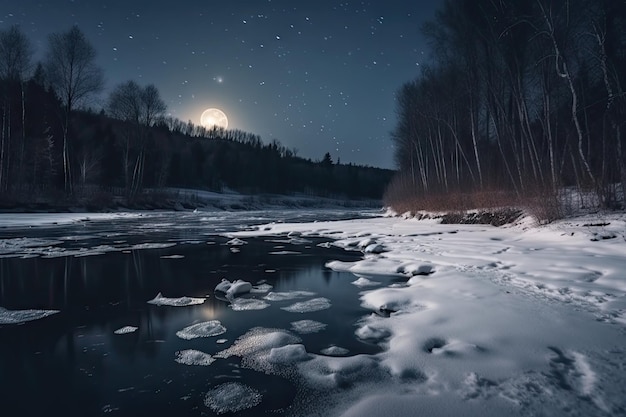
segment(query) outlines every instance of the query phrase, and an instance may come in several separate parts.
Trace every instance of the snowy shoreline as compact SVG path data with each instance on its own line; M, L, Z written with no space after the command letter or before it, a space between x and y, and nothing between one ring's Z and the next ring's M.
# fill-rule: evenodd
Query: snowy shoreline
M327 415L362 416L390 415L399 416L414 415L415 410L428 410L429 415L616 415L626 410L626 378L620 370L626 365L626 246L626 216L618 212L604 216L586 215L536 227L528 217L508 226L440 224L435 220L421 220L387 217L344 221L261 225L255 230L227 234L239 238L289 234L330 238L332 245L363 252L363 258L355 262L328 262L328 269L351 272L362 282L381 286L360 292L361 304L373 312L355 324L355 337L384 347L382 354L332 359L318 354L297 364L309 389L316 389L329 371L335 382L328 382Z

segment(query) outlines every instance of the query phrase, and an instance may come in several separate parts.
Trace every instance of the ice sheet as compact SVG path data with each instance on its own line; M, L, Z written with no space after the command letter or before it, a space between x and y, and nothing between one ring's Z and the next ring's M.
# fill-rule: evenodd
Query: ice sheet
M282 307L283 310L293 313L306 313L324 310L331 308L331 303L329 299L322 297L309 300L295 303L291 305L286 307Z
M229 382L220 385L209 391L205 396L204 404L217 414L232 413L236 413L256 406L260 404L262 400L262 395L256 390L247 385L236 382Z
M189 349L185 350L177 351L175 361L181 364L193 366L208 366L212 364L215 360L212 356L206 353L197 350Z
M124 326L114 331L114 333L119 335L133 333L138 330L138 327L132 326Z
M186 306L203 304L207 300L204 298L197 298L189 297L185 296L177 298L173 298L163 297L162 293L158 293L154 299L147 301L147 303L155 305L164 306L169 306L182 307Z
M35 309L17 310L9 310L0 306L0 325L13 324L19 324L44 318L60 312L57 310L39 310Z
M226 332L226 328L222 325L220 321L216 320L211 320L204 322L198 323L187 327L175 333L180 338L188 340L198 338L218 336Z
M328 326L325 324L317 321L311 320L300 320L298 321L291 322L292 330L300 334L307 334L316 333L323 330Z

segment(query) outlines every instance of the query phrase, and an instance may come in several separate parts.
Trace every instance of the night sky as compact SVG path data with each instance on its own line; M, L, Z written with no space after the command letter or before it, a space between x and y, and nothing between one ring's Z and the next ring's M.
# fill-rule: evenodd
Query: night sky
M430 59L420 29L423 22L432 18L441 0L312 1L290 0L195 0L162 1L158 0L0 0L0 29L6 29L18 23L35 47L35 60L43 59L49 33L64 31L77 24L98 52L97 61L105 73L106 90L89 105L96 108L103 107L111 87L132 79L142 85L156 84L173 117L199 125L201 112L208 107L218 107L227 114L231 128L259 134L266 144L275 138L288 148L297 149L299 156L319 161L325 152L330 152L334 161L393 168L393 150L389 136L396 122L394 96L399 86L419 75L420 67Z

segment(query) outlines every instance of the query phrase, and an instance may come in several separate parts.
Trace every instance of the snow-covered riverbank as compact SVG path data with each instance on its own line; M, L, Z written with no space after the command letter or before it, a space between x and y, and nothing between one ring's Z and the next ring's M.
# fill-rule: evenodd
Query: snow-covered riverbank
M308 354L293 360L308 390L323 392L324 402L331 410L315 406L309 410L312 414L356 416L461 415L625 415L626 404L626 216L618 215L580 217L535 228L529 218L503 228L480 225L442 225L430 220L421 221L391 217L346 221L263 225L254 230L229 235L241 238L279 234L330 237L334 245L364 252L363 260L355 262L329 262L330 269L354 272L356 285L365 285L360 302L373 311L354 326L355 337L384 346L382 354L338 358Z

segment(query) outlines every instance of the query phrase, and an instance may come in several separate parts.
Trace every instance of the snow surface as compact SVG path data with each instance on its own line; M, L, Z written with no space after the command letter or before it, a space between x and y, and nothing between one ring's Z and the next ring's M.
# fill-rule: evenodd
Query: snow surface
M381 286L360 292L361 304L372 312L354 324L355 337L382 347L378 354L332 357L348 353L332 346L321 351L325 356L306 352L306 346L290 338L285 330L258 330L239 339L234 346L253 345L258 349L236 349L247 365L262 372L278 372L267 360L289 359L291 372L297 369L299 383L309 392L321 392L319 402L309 398L310 409L297 410L302 414L357 416L408 416L417 413L428 415L586 415L603 416L626 415L626 216L619 214L600 216L589 215L538 227L527 217L512 225L498 228L484 225L442 225L433 220L382 217L359 220L309 223L275 223L227 235L231 238L293 234L304 238L321 237L334 240L333 245L363 252L363 259L353 262L329 261L328 269L351 272L357 277L355 285L377 281ZM296 303L284 309L302 313L316 310L311 306L333 307L319 298ZM374 244L385 251L364 250Z

